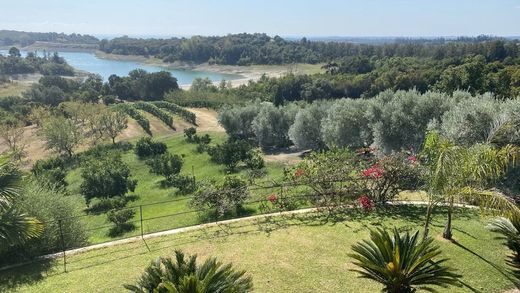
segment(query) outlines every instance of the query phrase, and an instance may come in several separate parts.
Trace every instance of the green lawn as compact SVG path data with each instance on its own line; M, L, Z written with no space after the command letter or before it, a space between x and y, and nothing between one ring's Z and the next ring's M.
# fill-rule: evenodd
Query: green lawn
M145 233L158 231L202 223L197 212L174 217L170 216L151 220L145 220L150 218L164 216L189 210L188 204L189 196L177 196L175 188L161 188L160 183L163 177L151 174L144 161L139 159L132 150L123 154L122 158L129 165L133 178L137 179L138 183L135 193L139 197L136 201L128 203L129 207L143 205L143 216L144 220L143 229ZM184 165L181 173L191 174L192 169L197 180L207 179L222 180L226 172L224 166L216 164L210 161L210 157L206 153L200 154L195 151L197 145L187 143L182 135L172 135L174 136L157 137L156 140L166 143L170 152L175 154L184 155ZM114 239L107 235L111 226L106 220L106 215L88 216L83 218L89 233L89 242L94 243L104 242ZM67 178L69 192L84 206L84 200L79 194L79 187L81 183L80 167L70 171ZM268 176L262 180L281 178L283 171L283 165L271 163L267 165ZM118 239L140 234L139 210L137 206L135 219L137 228L133 231L122 235ZM211 133L212 141L216 144L225 140L225 134L217 133ZM257 206L248 206L250 214L257 212ZM177 200L173 202L151 205L149 204L162 202Z
M146 240L149 250L142 241L68 256L68 272L64 274L62 261L24 267L3 274L0 278L0 291L7 291L14 288L21 292L124 292L121 284L134 281L150 261L159 256L169 255L176 249L182 249L189 253L197 253L200 257L215 256L226 262L233 262L238 268L246 270L252 276L256 292L379 292L380 286L372 281L357 278L357 274L348 270L354 268L348 255L352 244L368 237L368 228L397 226L403 229L419 229L422 225L425 207L394 207L378 214L369 214L351 212L340 219L313 215L272 218L268 220L247 221L180 234ZM477 211L460 209L456 211L454 222L454 244L440 239L445 214L435 214L432 233L444 256L450 259L448 264L456 268L463 277L462 286L439 290L443 292L500 292L513 287L506 270L504 259L509 251L485 227L487 219L480 219Z

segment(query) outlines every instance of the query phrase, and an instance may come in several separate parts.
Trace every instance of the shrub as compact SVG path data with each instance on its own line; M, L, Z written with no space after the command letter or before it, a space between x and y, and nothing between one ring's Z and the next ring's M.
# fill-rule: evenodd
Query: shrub
M165 292L161 289L168 288L168 292L227 292L242 293L251 292L253 285L250 277L245 276L245 271L236 271L231 264L224 264L218 261L214 258L209 258L201 265L197 265L197 255L185 257L184 253L176 250L174 258L159 258L151 263L145 270L138 280L135 285L124 285L125 288L133 292Z
M66 169L66 164L65 160L60 157L55 157L44 160L38 160L33 166L31 171L37 180L42 184L46 186L54 186L62 189L66 188L68 184L65 179L67 174Z
M183 194L189 194L193 192L197 189L196 179L192 176L186 175L182 175L178 174L178 175L168 177L164 182L165 187L166 186L170 186L178 188L178 193Z
M121 210L112 210L107 213L107 219L115 225L110 229L109 234L111 236L117 236L129 231L135 229L135 225L129 222L135 215L135 211L132 209L125 209Z
M236 140L228 139L224 144L215 146L215 147L208 148L208 153L213 161L219 164L223 164L227 166L228 170L232 171L236 169L237 165L242 161L248 158L248 152L250 151L251 147L249 143L243 140Z
M488 227L491 231L501 234L496 238L505 242L506 246L512 251L512 255L509 256L507 260L508 265L513 268L513 272L518 281L520 278L520 221L518 218L514 218L511 220L501 217L499 217L490 222Z
M175 154L165 153L165 154L153 157L152 159L147 162L150 168L151 173L164 176L166 178L170 178L180 173L183 165L183 160L181 156Z
M127 204L131 199L130 197L126 196L116 196L118 197L108 198L102 198L95 201L91 204L87 210L87 212L96 214L104 212L115 209L120 209L126 206Z
M26 241L23 245L14 246L0 256L0 262L14 261L18 261L50 253L61 251L64 245L66 249L80 247L86 244L88 239L86 231L82 221L76 216L81 214L81 208L73 198L64 194L62 190L51 187L43 187L36 182L30 181L26 181L21 200L16 203L16 208L27 214L32 216L44 223L44 229L43 233L40 237ZM62 244L59 226L59 220L61 220L61 226L63 233L63 242Z
M349 255L355 260L353 264L360 268L352 270L358 272L362 278L370 279L380 283L384 286L383 292L402 292L407 293L416 291L417 287L427 287L432 285L446 287L459 284L458 280L461 276L454 273L453 269L449 268L444 264L447 259L433 260L441 254L440 248L433 244L433 239L429 238L422 241L419 240L419 232L415 232L412 236L407 232L402 235L394 228L393 235L382 229L370 232L370 241L365 240L351 246L354 253Z
M238 211L242 206L245 201L250 195L247 185L247 182L235 176L226 176L223 183L219 184L214 183L210 184L207 183L202 185L194 196L190 204L200 209L205 208L215 209L218 218L232 211Z
M151 136L152 134L150 127L149 120L145 117L136 109L131 105L129 104L120 104L116 106L116 107L120 109L128 115L137 122L146 133Z
M171 115L154 105L150 103L144 102L137 102L133 104L135 108L145 111L153 115L158 118L162 121L168 126L174 130L175 130L175 128L173 124L173 119Z
M153 156L161 155L167 152L167 147L165 143L160 142L156 142L149 137L142 137L144 138L140 138L136 144L135 149L135 153L138 157L143 158Z
M154 105L160 108L166 109L182 118L186 121L194 125L197 125L196 120L196 115L188 110L173 103L168 102L164 101L156 101L154 102L150 102Z
M265 167L265 163L263 158L261 154L258 150L251 150L247 153L247 157L244 161L245 164L248 169L253 170L259 170L264 168Z
M83 181L80 186L80 192L85 198L88 206L92 198L104 198L121 197L130 191L134 191L137 184L137 180L132 180L129 167L121 160L120 156L114 155L96 159L92 159L84 163L81 175Z
M185 136L187 141L189 142L193 142L194 140L194 136L195 136L197 131L195 127L192 127L184 129L184 136Z

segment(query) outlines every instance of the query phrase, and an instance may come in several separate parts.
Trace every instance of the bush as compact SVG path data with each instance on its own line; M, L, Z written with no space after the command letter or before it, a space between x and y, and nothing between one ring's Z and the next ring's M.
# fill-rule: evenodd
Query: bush
M135 108L145 111L153 115L158 118L162 121L168 126L174 130L175 130L175 128L173 124L173 119L171 115L154 105L150 103L144 102L137 102L133 104Z
M248 152L250 151L251 147L249 143L243 140L236 140L228 139L224 144L213 147L208 148L208 153L213 161L219 164L223 164L227 166L228 170L234 171L238 164L248 158Z
M56 157L43 160L39 160L33 165L32 172L35 177L42 185L47 186L54 186L58 188L65 189L68 184L65 179L67 174L66 167L67 163L60 157Z
M245 164L248 169L253 170L259 170L264 168L265 166L265 162L261 154L258 150L250 150L247 155L247 157L244 161Z
M189 194L193 192L197 189L196 181L194 177L192 176L186 175L182 175L178 174L178 175L168 177L164 182L164 185L178 188L178 193L181 194Z
M196 134L196 128L192 127L184 129L184 136L185 136L187 141L189 142L193 142L194 141L194 137Z
M110 229L109 234L111 236L117 236L129 231L135 229L135 225L129 222L135 215L135 211L132 209L125 209L121 210L112 210L107 213L107 219L115 225Z
M167 145L161 142L156 142L149 137L142 137L144 138L140 138L136 144L135 149L135 153L138 157L143 158L153 156L161 155L167 152Z
M154 174L161 175L168 179L180 173L183 165L183 160L181 156L175 154L165 153L165 154L154 157L146 163L150 166L150 172Z
M85 198L87 206L93 198L106 198L121 197L130 191L134 191L137 184L137 180L132 180L129 167L121 160L120 156L113 155L96 159L92 159L84 163L83 169L81 171L81 176L83 180L80 186L80 192Z
M196 120L196 115L192 112L181 107L173 103L168 102L164 101L157 101L153 102L150 102L154 105L160 108L166 109L182 118L186 121L194 125L197 125Z
M211 183L207 183L202 185L192 199L191 204L192 205L200 209L206 208L215 209L218 218L232 211L239 211L245 201L250 195L247 185L247 182L235 176L226 176L223 183L219 184Z
M0 256L0 262L3 263L10 261L19 261L50 253L61 251L63 247L62 244L58 220L61 220L61 226L63 233L64 245L66 249L81 247L87 244L87 234L84 226L80 218L76 217L81 214L81 208L73 198L64 194L62 190L50 187L42 187L36 182L27 181L23 191L23 196L20 201L16 203L16 208L36 218L40 221L44 223L44 231L41 237L29 240L23 244L11 248Z
M129 104L120 104L116 106L118 108L124 112L137 122L146 133L151 136L152 134L150 127L149 120L145 117L136 109L131 105Z
M131 199L129 196L123 196L121 197L117 196L119 197L107 198L102 198L93 202L87 210L87 212L96 214L104 212L115 209L119 209L124 208Z

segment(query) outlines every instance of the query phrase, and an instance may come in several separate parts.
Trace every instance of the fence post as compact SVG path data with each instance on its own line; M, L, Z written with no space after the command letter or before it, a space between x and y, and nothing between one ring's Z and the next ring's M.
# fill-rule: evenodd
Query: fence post
M142 205L138 206L140 207L140 225L141 235L142 239L144 237L143 226L143 218Z
M62 250L64 263L64 272L67 272L67 269L66 264L67 266L66 259L66 251L64 239L62 227L62 219L58 220L59 229L61 241L62 246Z

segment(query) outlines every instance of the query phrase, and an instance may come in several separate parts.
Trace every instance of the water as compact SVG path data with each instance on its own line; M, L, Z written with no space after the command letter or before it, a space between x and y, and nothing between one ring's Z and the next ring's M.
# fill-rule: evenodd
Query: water
M171 72L172 76L176 77L179 85L191 84L194 79L198 77L204 78L206 77L213 81L230 80L242 78L240 75L219 73L215 72L199 71L176 69L169 69L158 66L149 65L134 61L127 61L104 59L96 57L94 53L84 52L58 52L58 54L66 60L68 64L77 69L88 72L98 74L106 81L110 75L115 74L119 76L127 76L129 71L139 68L150 72L167 71ZM0 50L0 54L7 55L8 51L6 50ZM22 56L26 54L26 52L22 52Z

